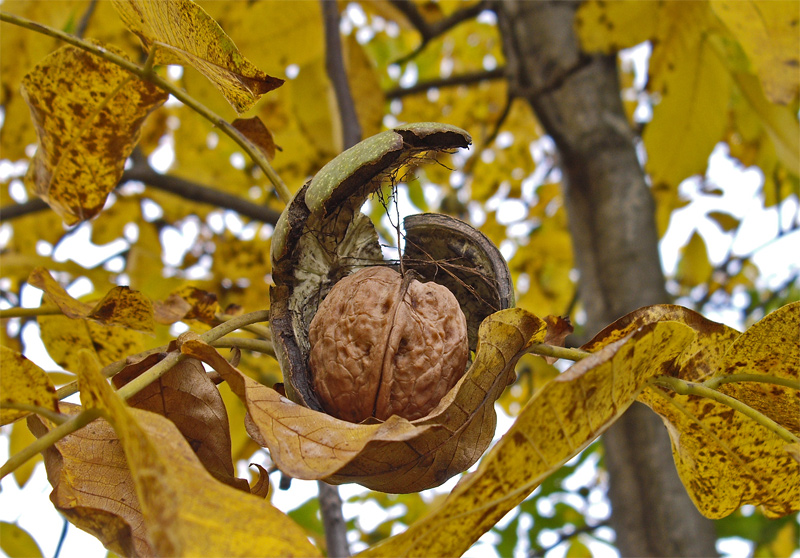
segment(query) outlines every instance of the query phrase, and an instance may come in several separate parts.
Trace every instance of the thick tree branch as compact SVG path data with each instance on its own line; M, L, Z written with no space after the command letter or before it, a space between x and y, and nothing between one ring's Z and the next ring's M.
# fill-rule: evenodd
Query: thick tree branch
M318 481L318 494L320 509L326 537L327 553L328 558L347 558L351 556L347 540L347 531L342 512L342 501L337 488L322 481Z
M130 181L139 181L151 187L177 195L191 201L209 204L222 209L227 209L235 211L241 215L265 223L276 224L280 213L272 208L250 202L242 198L179 177L162 174L156 171L144 160L134 157L134 165L124 172L118 187ZM47 209L48 205L40 199L35 199L19 204L11 204L0 208L0 220L9 220Z
M362 140L362 130L356 111L345 66L339 28L340 18L337 1L320 0L323 16L326 47L326 72L334 88L341 123L343 149L348 149ZM334 558L349 558L350 552L347 537L347 530L342 511L342 502L337 487L318 480L318 494L320 510L326 538L327 556Z
M475 17L488 8L489 1L483 0L456 11L445 17L434 22L429 22L425 19L411 0L392 0L392 5L408 19L421 35L422 42L414 51L397 61L398 65L404 63L418 55L427 45L431 41L463 22Z
M468 85L484 81L502 79L505 77L505 71L502 67L491 70L461 74L445 78L437 79L421 82L409 87L405 88L398 87L385 92L385 97L388 99L400 98L404 96L425 92L433 88L452 87L462 85Z
M320 0L322 9L325 33L326 53L326 71L335 91L342 129L343 149L350 148L362 139L362 132L351 93L346 71L341 42L341 35L339 29L340 18L337 3L326 0Z

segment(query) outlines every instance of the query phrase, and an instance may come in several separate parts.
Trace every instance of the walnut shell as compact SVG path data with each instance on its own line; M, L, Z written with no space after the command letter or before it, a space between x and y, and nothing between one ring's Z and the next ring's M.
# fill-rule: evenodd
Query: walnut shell
M378 266L363 269L339 281L321 304L309 327L310 354L309 362L314 388L325 411L334 416L352 422L361 422L371 417L384 420L395 414L412 421L427 415L464 374L469 353L466 319L455 296L445 287L432 282L424 283L408 278L387 267Z

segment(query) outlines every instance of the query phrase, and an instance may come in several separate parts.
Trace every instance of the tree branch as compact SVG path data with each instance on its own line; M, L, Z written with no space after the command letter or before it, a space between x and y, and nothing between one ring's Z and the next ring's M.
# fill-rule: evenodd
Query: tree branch
M268 224L276 224L280 213L270 207L250 202L240 197L175 176L162 174L156 171L142 158L132 157L134 163L132 167L124 172L117 187L131 181L141 182L151 187L177 195L191 201L209 204L219 208L232 210L243 216ZM49 208L45 201L37 198L23 203L13 204L0 208L0 219L8 220L20 217Z
M325 33L326 53L326 71L335 91L342 129L343 149L350 148L362 139L362 132L351 93L344 62L339 27L340 18L337 3L329 0L320 0L322 9Z
M400 98L404 96L425 92L430 89L435 88L452 87L462 85L468 85L484 81L501 79L505 78L505 68L501 67L491 70L460 74L446 78L437 79L421 82L406 88L398 87L385 92L385 97L388 99Z
M334 89L339 110L343 148L347 149L358 143L362 138L362 131L351 92L344 61L339 28L340 18L337 1L320 0L325 30L326 54L326 71ZM342 502L337 488L322 481L317 481L320 511L324 527L328 556L332 558L348 558L350 554L347 538L347 531L342 512Z
M483 0L456 11L434 22L427 22L411 0L392 0L392 5L407 18L420 34L422 39L421 44L409 54L396 61L397 64L402 64L412 59L422 52L429 42L465 21L474 18L488 7L489 1Z
M328 484L322 481L318 481L320 511L322 518L326 537L327 555L330 558L350 558L350 553L346 535L347 535L346 524L343 517L341 508L342 504L337 487Z

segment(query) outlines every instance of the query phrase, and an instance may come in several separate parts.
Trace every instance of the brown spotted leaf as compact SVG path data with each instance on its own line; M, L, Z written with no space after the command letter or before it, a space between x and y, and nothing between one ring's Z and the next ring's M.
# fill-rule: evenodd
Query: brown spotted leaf
M471 466L488 447L495 429L496 419L493 403L515 376L514 366L529 344L543 341L546 328L545 323L522 309L509 309L493 314L481 327L475 360L467 373L430 414L412 422L394 415L380 424L353 424L294 403L273 390L253 381L234 368L211 347L195 341L184 342L182 351L209 364L216 369L245 404L249 413L248 431L255 440L270 449L270 455L282 472L296 478L322 479L334 484L356 482L376 490L399 493L413 492L436 486Z
M672 440L673 453L680 476L694 502L703 514L712 518L725 517L744 504L758 504L768 517L780 517L800 509L800 465L787 450L787 442L777 434L727 405L696 395L680 395L672 391L653 386L643 392L640 399L663 417ZM793 303L777 310L741 334L733 330L706 320L686 309L699 335L695 345L674 373L682 381L716 383L731 375L744 374L776 378L798 382L800 372L800 303ZM748 380L720 384L717 391L730 396L767 416L796 436L800 436L800 392L795 388L758 381Z
M0 403L17 403L38 406L57 413L59 411L58 402L53 384L43 370L24 356L4 346L0 346L0 368L2 372L0 376ZM3 425L11 423L28 414L28 411L11 409L0 409L0 424Z
M162 63L179 63L193 66L214 84L238 113L244 113L257 102L260 96L282 85L284 80L267 75L257 68L241 54L231 39L222 29L200 6L188 0L177 0L153 2L146 0L114 0L114 5L127 27L140 38L147 50L154 46L158 49L156 60Z
M236 477L231 454L231 440L227 413L218 389L209 379L201 363L194 359L186 359L173 367L165 374L129 399L128 404L134 407L160 414L173 422L206 468L215 478L237 488L248 491L247 482ZM124 369L113 377L113 383L118 389L132 380L160 360L151 357Z
M100 323L118 325L134 330L150 332L154 331L154 317L152 301L144 295L125 286L118 286L110 290L101 301L97 303L87 317Z
M85 407L98 409L112 425L117 435L135 486L147 536L155 554L165 556L201 555L206 556L316 556L320 552L308 542L303 529L267 502L217 481L209 474L173 423L160 415L128 407L113 391L88 353L83 352L83 365L79 372L81 399Z
M76 47L64 46L41 61L22 81L22 94L30 109L39 140L39 147L25 178L26 184L70 225L91 218L102 210L107 196L120 180L126 159L138 141L141 125L148 114L167 99L167 93L110 62Z
M549 475L591 443L631 405L648 379L670 368L695 336L692 329L675 321L644 326L577 363L540 389L523 409L509 431L482 459L476 472L466 475L442 503L404 532L368 549L362 556L459 556L506 514L522 501Z

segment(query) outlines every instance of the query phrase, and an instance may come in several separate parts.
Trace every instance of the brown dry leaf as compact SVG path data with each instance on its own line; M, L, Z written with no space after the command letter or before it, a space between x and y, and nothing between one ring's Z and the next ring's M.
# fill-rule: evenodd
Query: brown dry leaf
M272 77L258 69L241 54L234 43L222 29L200 6L188 0L174 0L167 2L155 2L144 0L114 0L114 5L128 28L140 38L146 49L153 47L158 48L156 60L161 63L177 63L191 65L212 81L238 113L244 113L257 102L260 96L282 85L284 80Z
M81 302L77 300L67 293L65 289L51 276L48 270L42 267L36 267L31 272L28 278L28 283L33 286L44 291L52 302L58 306L65 316L72 318L84 318L88 316L92 309L91 305Z
M201 363L194 359L186 359L176 365L160 378L127 400L130 406L162 415L171 420L186 439L198 458L212 475L219 480L236 488L248 491L248 482L236 477L231 454L231 440L227 412L218 390L208 377ZM118 390L160 360L160 355L151 355L142 361L127 367L114 376L113 383Z
M0 402L5 403L19 403L39 406L57 413L59 409L55 389L46 372L22 355L4 346L0 346L0 368L2 372L0 376ZM0 425L9 424L28 414L28 411L9 409L0 409Z
M100 373L99 367L89 353L82 352L84 366L80 368L81 397L85 407L99 409L112 424L119 438L130 471L134 480L148 538L156 554L164 556L200 555L207 556L318 556L320 552L309 543L303 530L285 515L262 499L232 488L215 480L205 469L173 423L160 415L128 407L113 391Z
M232 122L232 126L240 132L263 152L269 161L274 160L276 149L280 149L275 144L272 134L257 115L253 117L244 119L237 119Z
M133 480L128 469L122 445L110 424L103 419L99 419L61 440L43 452L49 482L53 487L50 498L57 509L73 524L97 537L105 547L121 556L153 556L154 552L146 538L144 523ZM28 426L37 437L43 436L53 425L36 416L28 418ZM65 414L76 416L82 407L62 402L62 409Z
M192 305L183 298L172 292L167 299L162 302L158 301L153 301L154 315L155 322L168 325L180 321L192 309Z
M117 325L139 331L153 332L154 328L154 318L152 302L145 295L126 286L119 286L110 290L101 301L95 305L88 317L102 324Z
M258 477L254 484L250 488L250 492L255 495L265 498L267 498L270 490L269 473L264 467L256 463L249 464L256 467L258 471Z
M549 315L544 318L547 325L547 334L545 338L544 343L552 346L563 347L567 336L571 334L574 329L570 321L569 317L562 317ZM548 364L554 363L559 358L553 357L543 357Z
M169 95L149 82L143 81L116 65L79 48L64 46L41 61L22 81L22 94L31 111L39 139L39 147L24 180L29 188L45 201L70 225L89 219L101 211L108 195L118 183L122 175L125 162L138 140L141 124L150 112L162 104Z
M779 517L800 509L800 465L786 450L786 440L725 404L694 395L681 395L655 387L648 387L639 398L663 417L673 442L673 453L680 476L694 502L704 515L713 518L724 517L747 503L760 505L767 517ZM698 339L674 374L680 379L693 382L714 381L731 374L756 374L797 381L800 374L800 302L783 307L769 315L742 334L709 321L688 310L683 310L690 316L694 314L693 326L699 333ZM797 436L800 435L800 391L775 384L748 381L722 384L718 390L761 412Z
M410 422L394 415L381 424L353 424L293 403L273 390L250 379L234 368L211 347L196 341L184 342L182 351L214 367L246 405L249 413L248 431L256 441L270 449L271 457L282 472L295 478L322 479L334 484L356 482L375 490L399 493L413 492L436 486L471 466L488 447L495 429L496 419L493 403L515 376L514 365L530 344L543 341L546 328L544 322L523 310L511 309L496 313L486 320L481 327L475 360L467 373L428 416Z
M676 322L649 324L580 361L538 391L525 407L509 431L482 459L477 471L465 476L439 506L404 532L368 549L361 556L459 556L509 511L527 497L542 480L587 446L619 417L633 402L647 380L669 368L695 336L691 328Z

